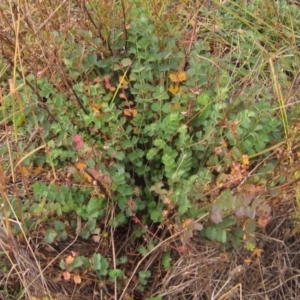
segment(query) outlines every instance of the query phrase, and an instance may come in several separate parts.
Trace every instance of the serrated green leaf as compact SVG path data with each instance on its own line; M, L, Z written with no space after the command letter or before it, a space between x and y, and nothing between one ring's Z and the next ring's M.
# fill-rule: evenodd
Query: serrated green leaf
M97 253L93 255L93 260L94 264L93 265L99 279L100 278L102 277L100 276L104 276L108 274L108 269L109 263L108 265L108 260Z
M152 221L155 222L160 222L162 217L161 211L157 209L153 209L152 211L151 209L150 216Z
M125 58L121 60L121 63L122 67L127 67L131 65L132 64L132 60L128 58Z
M154 146L159 147L164 147L166 143L165 140L161 139L155 139L153 143Z
M89 230L85 228L83 228L82 230L81 228L80 235L81 237L85 239L88 239L89 238L91 234Z
M236 219L234 217L230 216L228 217L227 217L220 223L217 225L221 228L222 226L222 228L226 228L232 226L236 224Z
M65 261L64 260L60 260L59 265L59 266L63 271L65 268Z
M96 223L97 223L95 218L91 219L86 223L86 229L90 231L91 232L95 229L96 225Z
M171 265L171 260L172 260L169 252L165 252L164 254L163 252L162 259L162 263L165 269L170 269Z
M155 112L157 112L161 111L161 103L159 102L154 102L151 106L151 110Z
M55 230L60 231L61 231L65 230L65 226L63 222L58 220L54 221L54 224Z
M53 229L47 229L45 235L44 239L46 243L50 244L54 242L54 241L57 236L57 232Z
M216 238L217 240L223 243L226 243L227 239L227 234L225 230L219 229L218 231L217 229Z
M206 106L210 101L210 96L208 94L204 93L201 94L201 95L196 98L197 103L203 106Z
M60 241L66 241L68 237L68 235L66 231L61 231L60 233L59 231L58 237Z
M137 274L139 274L139 280L142 285L146 285L147 283L147 279L151 276L151 272L148 270L146 271L141 271Z
M138 250L141 255L144 256L147 254L147 251L145 247L139 247L139 249Z
M245 230L247 233L251 233L255 232L256 227L256 223L255 220L251 219L247 219L245 225Z
M216 228L214 227L216 226L210 226L204 231L206 232L206 236L211 240L216 240L217 232Z
M127 262L128 260L127 256L121 256L118 260L119 264L123 264Z
M73 271L74 269L78 268L83 265L83 260L82 262L81 256L76 256L78 257L75 257L73 262L72 263L68 265L70 271Z
M93 256L93 266L95 270L100 270L101 268L101 255L99 253L95 253Z
M151 148L148 152L146 156L146 157L148 160L152 160L153 158L158 152L156 148Z
M243 229L239 226L237 228L236 226L234 233L234 237L237 239L242 239L244 234L244 233Z
M44 201L38 204L34 207L33 212L35 214L40 214L43 210L45 205Z
M114 280L116 278L122 278L123 276L124 275L122 270L118 269L111 269L113 270L109 270L108 275L109 273L110 280Z

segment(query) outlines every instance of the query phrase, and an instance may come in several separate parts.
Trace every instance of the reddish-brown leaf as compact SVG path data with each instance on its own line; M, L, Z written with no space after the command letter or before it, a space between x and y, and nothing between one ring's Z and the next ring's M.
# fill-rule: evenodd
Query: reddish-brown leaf
M69 281L71 277L70 273L68 271L64 271L63 273L63 277L65 281Z
M75 136L74 134L73 141L75 145L75 146L78 150L82 148L84 144L82 138L79 134L76 134Z

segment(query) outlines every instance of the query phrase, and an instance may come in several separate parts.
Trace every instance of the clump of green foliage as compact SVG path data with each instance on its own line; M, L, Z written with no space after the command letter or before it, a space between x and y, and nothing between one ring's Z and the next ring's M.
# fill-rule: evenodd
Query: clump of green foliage
M257 199L246 194L236 195L233 190L243 182L259 186L267 183L268 175L275 167L275 160L251 173L251 158L264 157L289 137L289 124L295 116L296 104L293 111L281 110L280 94L295 76L298 66L298 55L293 44L297 45L299 37L293 33L298 31L300 23L293 23L293 32L283 26L280 32L274 24L280 21L284 24L288 20L279 20L276 11L269 10L254 1L247 9L240 3L229 1L215 6L217 23L213 23L214 18L208 7L201 6L198 12L200 20L206 14L209 20L206 25L192 28L194 36L186 46L181 34L173 34L174 19L170 18L165 24L146 7L132 5L127 13L128 30L121 26L107 31L111 34L100 37L90 30L82 29L66 37L58 31L51 32L54 42L62 45L58 58L65 77L57 78L39 78L31 74L15 82L21 96L17 107L13 94L3 100L1 121L16 127L19 136L32 136L32 132L37 130L39 139L34 139L27 145L19 145L23 153L33 153L22 160L23 166L34 169L40 166L62 172L67 180L47 185L40 182L34 184L32 198L23 192L22 196L27 200L20 210L18 199L11 198L12 208L25 219L27 228L47 222L46 242L67 239L67 227L55 218L68 214L73 219L69 227L78 228L76 218L80 217L86 224L78 233L85 238L100 231L98 221L103 220L108 206L115 205L116 209L109 225L117 227L136 217L142 224L165 223L183 224L184 220L199 220L208 214L208 218L201 220L201 237L219 241L228 246L241 246L245 241L250 250L254 247L255 218L259 212L269 213L270 208L264 204L264 198ZM280 18L296 19L296 8L282 1L280 5ZM97 19L97 13L91 2L88 6L92 21ZM63 84L68 84L68 92L62 92L58 87ZM36 152L38 141L43 141L44 148ZM181 33L190 30L189 25L177 32ZM264 17L258 17L255 12L259 8ZM95 192L94 181L101 192ZM2 155L10 149L2 147Z

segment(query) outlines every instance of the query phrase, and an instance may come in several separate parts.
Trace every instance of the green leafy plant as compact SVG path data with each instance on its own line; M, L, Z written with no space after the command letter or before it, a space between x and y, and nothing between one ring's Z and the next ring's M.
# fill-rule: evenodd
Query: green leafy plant
M98 253L96 253L90 258L83 256L75 256L71 255L67 256L64 260L61 260L59 266L63 271L63 275L65 280L69 280L73 272L74 277L74 281L81 280L79 273L85 271L89 268L92 268L97 275L100 280L104 279L108 274L111 281L112 281L116 278L120 278L124 275L120 269L109 270L108 260L102 256Z
M98 253L97 253L93 255L93 267L99 279L100 278L103 276L106 276L108 273L108 263L107 259L102 256ZM112 277L118 277L120 274L120 272L116 272L115 270L114 274L112 273L111 275L115 275Z
M263 195L258 196L261 186L271 189L289 179L288 173L274 177L279 159L276 153L286 147L287 153L292 154L297 144L297 126L293 129L292 124L297 125L299 104L291 102L291 95L295 90L299 61L297 50L299 25L297 7L284 1L273 5L277 10L270 10L267 2L252 1L246 8L241 1L213 2L214 10L201 3L196 15L186 16L179 3L158 3L155 11L148 2L132 1L101 5L88 1L83 7L93 27L83 24L60 31L55 26L43 33L44 21L40 25L41 41L49 40L49 49L38 54L37 70L31 65L26 66L26 73L22 68L36 32L29 26L23 29L26 34L11 34L19 37L22 44L22 65L14 60L12 71L7 71L6 63L12 63L9 53L18 52L19 46L12 50L14 43L3 40L3 56L0 60L0 67L5 69L1 84L1 105L0 124L5 132L5 141L0 149L0 154L9 158L1 160L1 169L11 173L14 191L7 199L1 196L1 202L5 207L1 216L21 220L13 229L20 233L20 227L31 230L43 229L45 241L51 243L66 240L71 229L84 239L100 234L100 224L110 225L115 229L134 220L134 239L151 234L156 238L137 248L144 258L160 241L149 228L184 228L183 236L189 239L199 230L200 237L220 242L228 247L244 246L252 251L255 247L255 233L258 227L265 227L271 212ZM126 261L126 257L115 258L119 269L110 269L106 257L96 253L91 257L76 256L60 263L67 279L71 272L91 267L100 279L108 276L112 282L123 277L121 267ZM151 275L150 271L141 271L139 275L140 289L145 287ZM171 253L165 252L161 258L165 269L171 268ZM30 192L26 185L27 179L35 181ZM16 177L22 178L23 187L17 187ZM185 227L186 219L197 226ZM184 25L177 21L181 18L188 20Z
M146 271L140 271L139 274L139 284L140 282L139 289L142 290L143 290L145 285L147 284L147 279L151 276L151 272L148 270Z
M66 39L61 55L66 67L65 72L75 81L68 87L73 91L74 102L68 101L66 96L56 90L55 85L43 78L38 80L31 76L27 78L28 82L36 82L39 95L45 98L50 115L44 110L37 109L38 96L34 96L36 112L24 110L28 121L28 133L38 123L39 128L43 128L42 137L47 146L47 155L30 156L24 161L24 165L39 164L57 166L71 164L67 171L72 182L96 183L105 197L91 196L91 189L76 189L65 186L55 186L35 188L37 202L32 204L30 213L34 215L44 215L46 219L49 214L55 212L59 215L73 212L87 222L81 232L81 236L87 238L97 229L96 222L103 218L106 205L112 199L117 205L116 217L109 222L115 227L124 224L134 215L140 212L147 212L143 222L162 222L163 210L169 210L168 205L177 209L179 218L199 218L209 210L197 207L208 185L224 184L231 179L238 183L248 171L246 166L239 174L234 174L234 167L241 162L243 155L254 156L274 142L282 138L284 131L274 109L276 104L269 101L270 95L268 90L258 88L260 73L253 81L254 88L244 88L244 93L229 101L231 88L258 64L264 64L257 58L252 61L246 53L254 39L261 38L260 34L246 23L242 24L245 31L239 33L249 45L240 45L240 65L232 76L232 65L228 64L228 56L220 57L218 63L222 67L221 71L211 62L214 58L209 52L209 43L200 38L194 44L187 60L185 60L186 48L178 44L177 36L162 40L150 20L145 17L143 9L137 7L133 12L140 17L132 21L131 29L127 33L127 51L99 60L93 47L83 60L79 62L79 54L82 50L82 44L70 51L71 40ZM215 228L209 236L222 242L228 242L228 227L235 227L233 220L228 224L210 224L208 230ZM54 227L47 230L47 241L66 237L66 230L61 231ZM90 81L81 78L84 71L93 74ZM186 65L186 72L177 68L183 61ZM236 207L228 205L228 214L234 213ZM107 187L103 183L105 176L111 181ZM8 101L4 103L8 112L11 106ZM36 93L30 85L26 92ZM81 31L82 35L88 38L88 32ZM228 8L224 16L233 13ZM251 51L262 51L258 46ZM51 115L55 115L55 122L51 121ZM216 214L215 205L211 213ZM56 38L60 39L59 33L55 33ZM17 116L12 114L12 122ZM239 39L238 33L233 39ZM34 150L34 144L28 150ZM74 197L75 190L78 195Z

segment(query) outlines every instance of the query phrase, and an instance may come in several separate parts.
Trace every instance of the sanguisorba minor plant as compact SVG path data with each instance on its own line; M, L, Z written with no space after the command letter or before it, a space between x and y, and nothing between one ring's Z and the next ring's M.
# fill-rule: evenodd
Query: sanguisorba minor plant
M129 2L127 8L117 7L123 22L109 23L98 32L92 24L106 17L108 12L101 16L100 8L92 1L83 6L91 23L69 31L52 30L48 32L54 49L57 72L47 77L19 72L15 81L19 97L5 96L2 102L1 123L13 127L18 137L30 137L23 143L17 143L18 151L10 157L23 166L24 171L38 174L42 170L50 170L55 180L50 185L38 182L33 185L33 196L19 190L19 197L23 197L22 208L15 197L10 198L12 207L22 215L29 229L42 222L47 222L46 242L67 238L67 229L55 220L56 216L68 214L73 220L70 224L76 229L78 216L87 224L78 234L86 238L98 230L97 221L105 219L107 208L115 208L109 223L114 227L124 224L134 217L142 224L156 223L169 224L194 224L192 229L203 229L200 236L238 247L245 242L250 248L254 246L255 219L258 214L270 214L270 207L264 204L264 198L257 199L249 188L242 195L236 195L235 190L242 184L259 187L267 182L269 174L252 171L253 165L250 158L259 157L263 158L290 138L288 121L296 111L277 110L287 92L284 87L295 76L299 58L294 46L297 42L297 11L293 5L280 4L281 31L277 30L277 8L273 11L255 1L247 8L240 2L215 3L212 11L208 5L199 5L196 14L190 13L190 23L172 4L162 5L158 11L145 3ZM272 172L276 161L270 159L267 171ZM8 144L1 149L3 155L10 151ZM5 169L14 168L7 162L2 162ZM207 218L197 225L197 220L208 214ZM64 180L59 179L59 173L63 173ZM284 26L293 27L292 32ZM164 22L164 14L169 16ZM255 13L259 8L261 15Z

